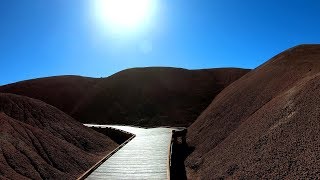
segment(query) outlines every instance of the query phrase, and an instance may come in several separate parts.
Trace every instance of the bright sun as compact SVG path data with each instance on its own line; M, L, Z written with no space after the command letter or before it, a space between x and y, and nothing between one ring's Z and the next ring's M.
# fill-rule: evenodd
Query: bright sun
M94 0L94 13L97 19L102 25L106 26L110 29L118 31L132 31L140 28L149 22L151 17L154 13L155 7L155 0Z

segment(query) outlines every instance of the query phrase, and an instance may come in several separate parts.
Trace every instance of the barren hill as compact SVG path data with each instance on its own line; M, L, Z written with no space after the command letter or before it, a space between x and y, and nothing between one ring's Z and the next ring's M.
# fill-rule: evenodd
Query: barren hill
M21 96L10 94L0 93L0 179L74 179L87 170L105 155L112 150L117 147L117 144L107 137L84 126L56 108L41 101Z
M78 76L55 76L53 77L41 78L30 80L23 81L3 86L0 87L0 92L7 93L11 93L25 96L41 100L52 105L65 112L70 113L78 102L85 97L96 84L100 82L100 79L90 78Z
M122 71L106 78L96 78L98 79L70 76L64 76L38 79L20 82L0 87L0 92L6 92L24 95L42 100L61 109L76 119L84 123L123 124L149 126L167 125L182 126L190 125L209 104L212 100L221 90L234 81L248 72L250 70L231 68L192 70L181 69L175 68L151 67L149 68L135 68Z
M250 72L226 88L216 97L210 105L189 128L187 138L189 145L196 148L186 161L188 178L212 179L217 178L240 179L280 179L315 178L320 176L320 122L320 45L301 45L283 52L256 69Z

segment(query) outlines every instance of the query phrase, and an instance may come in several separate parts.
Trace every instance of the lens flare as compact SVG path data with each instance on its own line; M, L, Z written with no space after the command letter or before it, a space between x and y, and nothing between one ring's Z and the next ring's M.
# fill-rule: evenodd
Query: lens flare
M149 23L152 16L154 15L156 3L154 2L157 0L93 0L94 6L94 14L99 23L107 27L112 30L119 31L133 31L144 26Z

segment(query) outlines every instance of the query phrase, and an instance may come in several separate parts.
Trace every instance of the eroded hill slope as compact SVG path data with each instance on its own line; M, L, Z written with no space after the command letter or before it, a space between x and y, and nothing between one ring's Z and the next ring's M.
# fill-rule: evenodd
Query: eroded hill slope
M320 143L319 139L320 133L320 110L319 100L320 90L320 45L301 45L283 52L261 66L245 75L222 91L213 101L210 105L189 128L187 137L189 145L196 148L186 161L188 178L213 179L211 178L250 179L272 178L281 179L286 178L290 179L319 177L320 155Z
M37 100L21 96L10 94L0 93L0 179L8 178L19 179L74 179L87 170L100 159L104 155L116 148L117 144L107 137L84 126L67 115L54 107Z
M121 124L148 126L172 125L173 126L187 126L191 124L219 92L228 85L248 72L250 70L231 68L194 70L189 70L176 68L154 67L148 68L135 68L122 71L106 78L98 78L96 79L71 76L67 76L38 79L15 83L0 87L0 92L6 92L19 94L39 99L55 106L63 110L76 119L84 123Z

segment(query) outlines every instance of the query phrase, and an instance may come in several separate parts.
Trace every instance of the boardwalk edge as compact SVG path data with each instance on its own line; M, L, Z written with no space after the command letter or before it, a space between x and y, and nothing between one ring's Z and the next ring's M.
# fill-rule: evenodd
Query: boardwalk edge
M78 178L76 179L79 180L84 180L86 178L95 170L103 163L108 159L114 154L118 151L129 142L137 135L121 130L119 130L119 131L132 135L130 138L120 145L115 149L105 156L99 161L88 170L84 173ZM105 127L108 128L110 127ZM116 128L111 128L114 129Z

